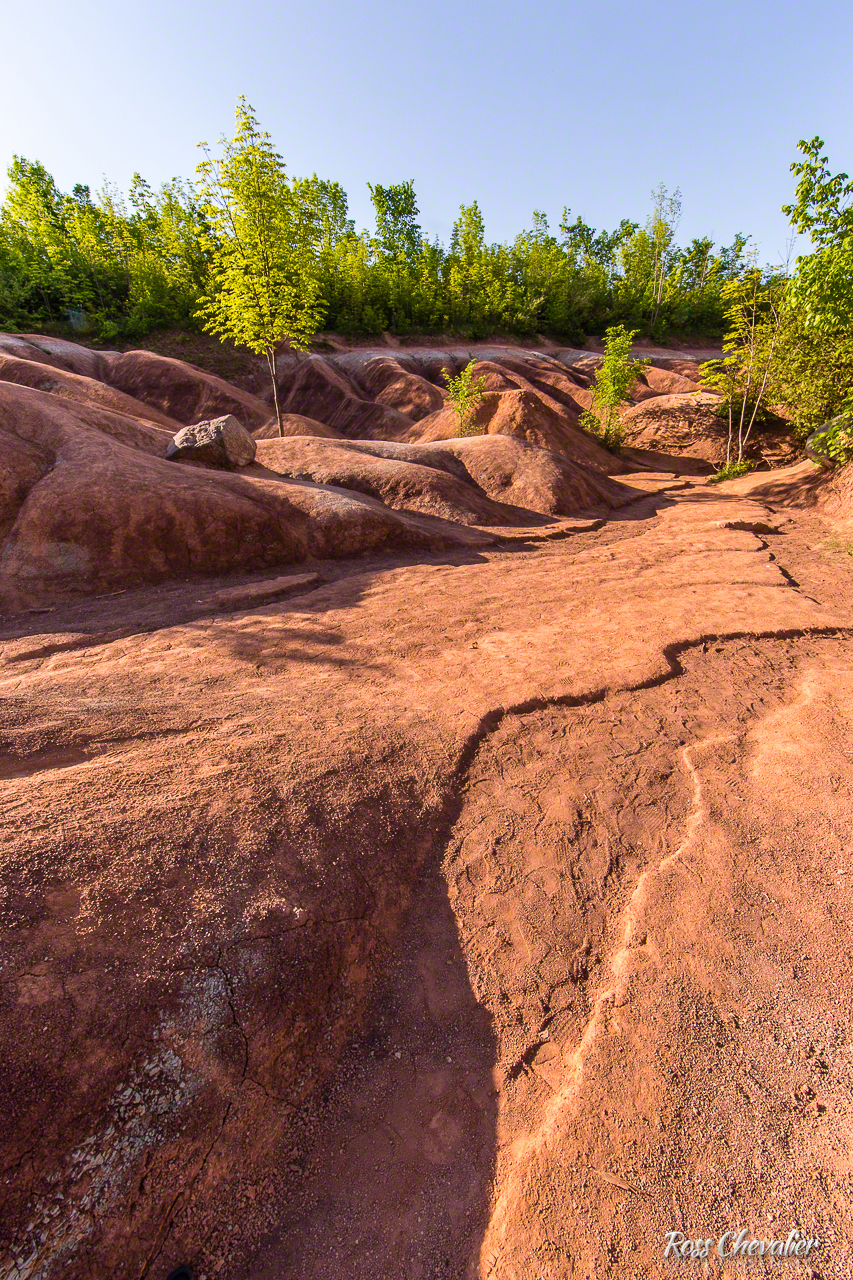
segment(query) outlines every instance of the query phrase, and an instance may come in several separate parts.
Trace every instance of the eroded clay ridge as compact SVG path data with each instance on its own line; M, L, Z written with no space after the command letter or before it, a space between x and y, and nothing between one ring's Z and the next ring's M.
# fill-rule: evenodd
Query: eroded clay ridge
M296 434L288 468L344 465L307 448L350 450L351 471L293 476L277 470L289 440L263 438L269 411L257 409L260 464L245 476L164 461L180 385L193 391L183 421L240 407L198 370L138 360L38 341L60 390L0 380L13 498L4 532L5 614L0 664L4 1088L2 1274L31 1280L162 1277L184 1262L200 1277L654 1275L661 1226L740 1214L749 1227L801 1200L820 1230L836 1232L820 1274L849 1272L843 1132L851 1085L844 1033L850 633L846 480L814 480L810 464L712 488L686 454L671 455L679 474L595 462L596 443L562 416L563 451L503 432L420 444L388 439ZM536 508L529 497L581 477L591 488L563 513ZM133 397L150 415L109 405L59 375ZM379 498L357 488L391 460ZM452 518L415 504L456 502ZM16 338L9 359L37 367ZM477 518L460 519L461 491Z
M715 412L719 399L701 389L699 360L655 354L630 391L635 404L626 417L629 450L617 459L579 426L599 356L569 349L540 352L510 347L340 351L335 354L281 357L278 393L284 412L280 438L272 409L272 390L260 380L251 392L186 363L146 351L105 353L41 335L0 335L0 460L5 478L0 489L0 611L44 606L76 590L96 594L201 575L259 572L308 560L374 552L484 546L503 529L552 525L579 512L615 510L636 498L635 490L618 478L638 469L710 472L725 456L724 424ZM170 440L184 426L230 414L258 440L256 460L234 472L166 461ZM456 373L472 357L487 390L471 428L480 434L459 439L457 417L446 405L443 369ZM788 438L767 430L755 439L755 457L775 465L794 457Z

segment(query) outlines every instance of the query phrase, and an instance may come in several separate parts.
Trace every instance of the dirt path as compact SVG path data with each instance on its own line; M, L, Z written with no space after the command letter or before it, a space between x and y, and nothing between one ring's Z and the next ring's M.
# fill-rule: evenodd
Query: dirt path
M306 595L258 609L199 613L193 589L87 606L40 635L8 635L0 677L7 754L5 918L16 944L6 973L40 976L33 1031L61 1025L77 1058L47 1081L54 1094L84 1053L106 1098L158 1036L183 1063L183 1137L155 1130L159 1154L129 1199L100 1203L88 1235L63 1209L66 1235L46 1234L37 1276L59 1275L72 1253L79 1276L111 1274L156 1277L189 1260L200 1278L526 1280L667 1274L665 1232L711 1237L731 1228L764 1238L797 1227L826 1242L810 1263L816 1276L849 1276L852 1065L849 967L851 843L851 559L817 550L828 534L810 518L685 481L608 521L555 541L510 542L490 552L351 566ZM32 1222L67 1142L53 1120L41 1167L31 1165L25 1192ZM66 947L54 1010L45 954ZM123 1038L114 1069L99 1066L121 1010ZM735 1275L710 1258L700 1274ZM111 1184L126 1187L131 1174L115 1166ZM751 1259L755 1275L779 1265Z
M365 1034L351 1046L319 1110L322 1140L310 1159L304 1185L249 1273L253 1280L396 1277L551 1277L662 1274L666 1231L709 1237L746 1226L751 1236L787 1236L792 1226L825 1242L815 1275L848 1276L851 1264L848 1144L853 1089L847 964L853 811L850 793L853 686L849 633L698 640L671 654L672 669L634 689L504 714L473 752L462 779L460 809L442 857L421 879L394 970L378 996ZM773 541L772 561L798 591L789 561L829 605L850 591L851 573L808 546L827 537L818 522L802 519ZM735 1274L711 1259L702 1274Z

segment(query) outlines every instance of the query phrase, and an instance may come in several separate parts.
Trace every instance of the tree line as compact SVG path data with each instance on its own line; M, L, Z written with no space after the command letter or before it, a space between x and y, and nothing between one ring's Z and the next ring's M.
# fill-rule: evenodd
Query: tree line
M158 328L203 328L267 356L275 390L276 353L283 341L303 350L323 328L353 334L454 332L464 337L547 334L570 342L606 332L659 337L696 333L724 338L724 360L706 367L706 380L723 392L734 449L731 465L740 465L750 432L767 406L780 408L803 434L837 414L853 414L853 183L846 173L832 174L820 137L798 143L802 159L790 166L797 182L793 203L783 207L794 231L810 240L809 251L778 270L760 268L745 236L718 250L708 236L678 245L682 196L661 186L652 193L652 209L643 225L625 218L614 231L597 231L566 208L556 234L541 211L510 243L488 243L478 202L460 207L448 246L424 235L413 181L368 185L375 214L375 231L356 231L341 184L326 179L293 177L248 103L238 100L234 136L205 152L193 182L176 179L155 191L137 174L126 197L108 183L95 195L82 184L63 194L40 162L14 157L0 214L0 329L79 329L102 341L139 337Z
M620 322L650 335L723 332L723 284L742 275L748 264L748 238L739 234L730 246L717 248L709 236L677 244L682 198L661 186L653 194L651 211L643 224L624 218L613 231L596 230L566 208L557 231L538 210L529 227L507 243L488 243L478 202L461 206L447 246L423 234L414 181L369 185L376 229L357 231L341 184L316 177L291 179L248 105L240 100L235 139L247 183L253 162L278 169L278 209L267 203L265 213L291 241L290 262L299 260L298 287L309 292L311 325L352 334L455 332L474 340L496 333L523 336L544 333L573 343ZM17 155L8 170L8 191L0 209L0 328L19 329L72 326L104 341L139 337L157 328L199 328L230 230L221 220L220 162L207 149L194 182L176 179L154 191L137 173L126 196L109 183L96 193L83 184L64 194L41 163Z

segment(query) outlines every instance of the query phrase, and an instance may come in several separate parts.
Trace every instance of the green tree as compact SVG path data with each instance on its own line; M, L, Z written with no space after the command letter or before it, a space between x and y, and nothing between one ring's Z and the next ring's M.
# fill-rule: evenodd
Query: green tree
M853 183L846 173L831 174L822 139L818 137L797 144L804 159L790 166L797 181L795 202L782 206L795 231L809 235L813 251L797 258L795 271L785 292L777 365L780 398L788 407L799 436L804 436L824 423L853 410Z
M702 367L704 384L721 392L723 396L723 410L728 417L727 461L717 478L725 478L742 473L748 468L744 456L754 427L762 418L764 406L777 393L780 335L783 328L785 280L779 276L768 278L754 264L745 275L725 283L722 288L728 326L722 361L705 363Z
M623 430L620 418L620 410L627 397L628 391L646 362L630 360L631 347L639 331L626 329L621 325L606 329L605 350L602 363L595 372L592 408L581 416L582 425L600 435L606 448L618 448L622 442Z
M483 399L486 380L484 376L474 380L473 373L476 362L473 358L455 378L447 367L442 370L448 392L447 399L457 415L460 436L482 434L473 427L472 420L477 408Z
M376 216L375 232L356 232L341 185L317 177L291 178L244 102L245 115L228 153L215 162L207 154L201 192L177 179L154 191L136 174L127 199L107 183L97 194L80 185L64 195L42 165L17 157L11 167L8 194L0 210L0 325L18 327L63 326L72 312L84 312L96 336L139 335L159 326L186 327L201 321L221 334L253 329L264 353L270 349L262 334L278 330L281 307L268 304L274 276L290 293L288 331L296 346L315 322L298 313L323 312L329 327L360 333L454 330L472 339L498 333L532 335L542 332L579 345L586 335L621 325L662 334L675 331L721 332L724 320L721 285L744 272L743 236L729 249L715 250L706 236L681 249L675 243L680 198L660 188L653 195L654 211L643 227L625 218L614 231L597 231L565 209L559 232L552 235L544 214L534 211L532 224L506 243L488 243L478 201L461 206L448 247L423 235L413 181L369 186ZM813 196L802 195L803 218L815 217L814 204L833 202L830 177L812 177Z
M318 248L324 228L311 193L293 186L267 132L262 131L251 106L241 97L237 104L235 138L220 138L221 155L213 157L204 143L205 160L197 166L202 210L209 224L210 279L206 295L201 298L198 313L206 329L266 356L272 384L276 416L280 435L283 430L278 396L276 350L285 339L295 349L305 349L323 320Z
M652 297L653 311L651 319L652 329L657 322L673 257L674 236L681 219L682 204L681 193L677 188L671 197L662 182L652 193L653 213L647 228L652 242Z
M796 231L810 235L814 252L797 258L796 271L789 294L789 304L801 313L806 325L825 331L838 327L850 328L853 311L853 183L846 173L830 174L828 166L828 158L820 153L825 145L818 136L809 141L800 140L797 148L807 158L790 166L797 179L796 202L782 207Z
M798 437L805 438L810 432L843 412L853 410L853 327L835 326L827 330L814 327L786 296L783 301L782 314L776 362L774 399L785 406Z

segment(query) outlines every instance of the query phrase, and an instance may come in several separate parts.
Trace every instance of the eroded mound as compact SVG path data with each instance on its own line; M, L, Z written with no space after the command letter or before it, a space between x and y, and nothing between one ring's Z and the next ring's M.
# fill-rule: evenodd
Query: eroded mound
M33 360L0 355L0 383L8 382L46 392L73 401L82 408L88 406L111 411L152 424L172 434L179 430L182 423L162 412L156 407L116 389L95 378L70 372Z
M412 421L397 409L362 397L357 386L347 374L322 357L310 356L292 367L287 373L280 390L283 409L286 413L304 415L320 421L351 438L393 438L409 428Z
M6 531L0 575L0 601L7 608L41 604L69 590L104 591L201 574L256 570L319 556L352 555L384 546L432 548L470 542L472 535L454 525L402 515L369 498L281 480L227 474L164 460L169 434L116 412L77 404L45 392L0 382L1 528Z
M624 438L627 445L663 453L688 453L718 468L725 460L728 425L716 412L721 400L714 394L691 391L656 396L644 401L623 413Z
M623 474L632 469L609 453L591 436L577 428L574 418L551 407L537 394L531 390L488 391L471 419L473 432L506 435L557 453L602 474ZM408 442L426 442L456 438L459 431L458 418L452 409L446 408L425 418L409 430L403 438Z
M134 351L122 354L106 353L103 358L103 379L110 385L148 404L153 405L172 418L185 425L230 414L237 418L247 430L253 431L264 426L270 419L270 409L263 401L213 375L178 360L144 351Z
M694 389L688 392L656 395L625 411L622 416L625 443L630 447L644 449L660 454L685 455L705 462L717 470L727 459L729 419L719 413L721 401L719 395ZM801 451L784 422L773 425L757 425L752 430L743 456L749 460L767 466L780 467L791 463ZM734 419L734 440L736 449L739 420Z
M0 414L2 418L2 599L6 608L22 607L65 591L99 592L190 575L250 571L315 556L353 555L382 545L443 546L471 525L513 526L631 501L635 494L608 481L607 475L626 473L633 464L617 459L577 425L595 358L567 352L564 359L482 346L475 371L492 385L475 417L481 436L458 439L458 419L446 405L443 370L458 372L471 357L471 351L345 352L331 357L284 355L280 363L281 432L267 401L179 360L143 351L94 352L66 341L33 335L0 336ZM202 455L165 465L169 440L185 427L231 415L265 446L258 466L226 480L205 475ZM459 531L424 525L422 516L455 522ZM430 442L443 442L439 452L416 453Z
M54 378L57 386L51 389L81 400L92 400L125 412L139 412L128 408L128 400L146 407L143 417L183 425L232 413L249 430L259 429L270 419L270 411L263 401L215 376L184 362L147 351L115 352L96 352L67 341L35 335L0 335L0 352L18 361L27 361L50 366L93 382L86 388L72 379ZM15 365L11 378L0 370L0 380L20 381L32 386L42 386L46 380L44 373L35 374L31 380ZM124 395L110 397L109 387ZM100 389L93 384L104 384Z
M419 511L470 525L522 525L532 523L531 513L549 516L574 514L587 508L620 506L637 498L637 491L574 464L559 455L504 436L485 436L421 445L386 442L331 442L303 439L262 441L253 475L270 471L294 479L304 479L366 494L395 509Z
M397 410L414 422L441 408L445 397L444 392L421 374L417 361L403 357L354 352L336 359L337 366L346 369L366 393L377 402Z
M264 441L258 453L259 466L253 469L254 474L273 472L292 479L303 479L363 493L395 509L418 511L470 525L509 525L530 523L530 515L493 502L477 486L449 473L447 469L389 457L375 456L332 442L290 439Z
M281 428L275 419L253 433L258 440L295 436L308 436L334 440L345 439L340 432L314 419L295 413L282 413Z

